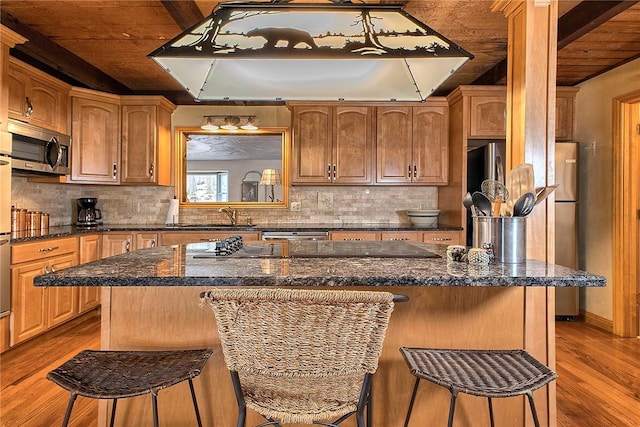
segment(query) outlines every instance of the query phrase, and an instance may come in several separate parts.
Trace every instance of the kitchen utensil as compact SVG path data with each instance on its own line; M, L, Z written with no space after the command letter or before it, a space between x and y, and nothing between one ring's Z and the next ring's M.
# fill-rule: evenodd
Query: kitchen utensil
M495 180L484 180L481 184L481 191L488 196L491 201L495 201L497 197L501 197L501 201L505 201L509 199L509 192L505 185L499 181Z
M513 209L513 216L523 217L528 215L533 209L535 205L535 194L531 192L527 192L522 195L515 201Z
M488 197L482 192L477 191L472 194L473 205L475 206L477 214L478 212L482 216L492 216L492 204Z
M472 214L472 216L476 216L476 209L473 203L473 201L472 196L470 192L467 192L463 198L463 205L466 209L470 209Z
M517 200L521 196L529 192L534 193L535 189L535 183L534 178L533 165L525 163L514 167L507 176L508 190L510 191L510 195L513 200Z
M539 204L541 202L547 198L551 193L557 189L559 185L555 184L557 185L553 185L544 187L536 188L536 196L535 205Z

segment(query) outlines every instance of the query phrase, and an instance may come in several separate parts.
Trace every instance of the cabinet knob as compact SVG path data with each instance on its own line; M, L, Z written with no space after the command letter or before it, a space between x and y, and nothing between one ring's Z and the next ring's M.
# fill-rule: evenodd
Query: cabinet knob
M151 178L155 177L154 176L154 165L155 164L151 163L149 169L149 173Z
M115 181L117 178L117 167L116 163L113 163L112 176L112 177Z
M331 178L331 164L328 164L327 171L327 178L330 182Z
M131 245L131 241L128 239L127 239L125 247L126 252L130 252Z

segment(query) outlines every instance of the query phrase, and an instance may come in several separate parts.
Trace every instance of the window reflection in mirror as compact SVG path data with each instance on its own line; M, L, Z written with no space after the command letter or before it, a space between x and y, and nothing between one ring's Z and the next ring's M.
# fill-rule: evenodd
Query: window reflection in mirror
M287 207L288 166L287 162L289 138L287 128L263 128L257 131L206 131L199 128L176 128L176 177L175 181L176 193L183 207L218 207L222 205L240 207ZM263 171L276 169L281 172L282 181L280 185L264 185Z

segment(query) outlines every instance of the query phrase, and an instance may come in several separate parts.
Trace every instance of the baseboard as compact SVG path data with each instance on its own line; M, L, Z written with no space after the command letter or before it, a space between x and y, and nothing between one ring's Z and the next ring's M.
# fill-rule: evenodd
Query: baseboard
M594 314L580 310L580 316L584 321L586 323L594 326L604 330L608 332L613 333L613 321Z

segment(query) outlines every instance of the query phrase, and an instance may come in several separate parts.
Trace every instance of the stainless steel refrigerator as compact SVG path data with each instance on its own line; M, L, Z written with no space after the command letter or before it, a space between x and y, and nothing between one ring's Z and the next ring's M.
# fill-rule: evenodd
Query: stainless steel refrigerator
M555 248L556 264L576 269L578 268L578 160L579 147L577 142L557 142L555 146L555 183L560 185L555 192ZM578 288L560 288L556 289L556 316L565 317L572 317L579 315L579 293Z

